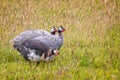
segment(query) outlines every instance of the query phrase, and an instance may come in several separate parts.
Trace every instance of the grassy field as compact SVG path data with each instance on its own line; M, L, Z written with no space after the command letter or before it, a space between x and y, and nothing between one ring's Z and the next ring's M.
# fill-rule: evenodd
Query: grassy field
M120 1L118 0L1 0L0 3L0 80L120 80ZM64 44L60 50L60 56L56 57L54 61L46 63L47 62L42 62L37 66L39 67L35 68L36 63L32 63L31 67L28 62L24 60L22 56L18 55L17 51L14 50L9 42L10 38L11 39L20 33L28 29L44 29L49 31L51 26L53 26L60 27L58 26L62 25L66 28L66 32L64 32Z

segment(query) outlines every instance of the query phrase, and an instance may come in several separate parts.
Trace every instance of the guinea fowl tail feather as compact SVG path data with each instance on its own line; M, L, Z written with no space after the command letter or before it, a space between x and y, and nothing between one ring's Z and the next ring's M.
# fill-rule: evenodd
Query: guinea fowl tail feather
M13 43L13 39L12 39L8 41L10 42L8 43Z

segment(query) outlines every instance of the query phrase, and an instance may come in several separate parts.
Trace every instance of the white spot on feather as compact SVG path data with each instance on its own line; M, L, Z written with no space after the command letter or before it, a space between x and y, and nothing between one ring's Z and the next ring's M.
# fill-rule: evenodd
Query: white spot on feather
M35 50L31 50L30 53L29 55L28 53L28 59L31 61L40 61L40 56L35 54Z

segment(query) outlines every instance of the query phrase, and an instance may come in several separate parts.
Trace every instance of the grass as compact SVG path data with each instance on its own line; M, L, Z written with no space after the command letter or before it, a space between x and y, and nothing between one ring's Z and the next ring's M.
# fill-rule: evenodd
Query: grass
M73 0L75 1L67 0L58 0L60 1L52 0L2 0L0 3L0 80L119 80L120 78L120 21L120 1L114 0ZM16 52L9 43L10 38L11 39L23 31L27 30L28 29L42 29L49 30L51 26L59 26L62 25L66 28L66 32L64 34L64 44L60 50L60 56L56 57L54 61L49 63L43 62L40 63L36 69L35 67L35 63L32 63L32 66L29 65L29 62L25 61L21 56L17 54L17 50Z

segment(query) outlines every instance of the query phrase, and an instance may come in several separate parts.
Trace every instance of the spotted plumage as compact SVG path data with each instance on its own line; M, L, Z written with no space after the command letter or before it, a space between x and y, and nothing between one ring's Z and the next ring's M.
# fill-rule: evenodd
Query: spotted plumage
M25 40L29 39L33 39L33 38L41 36L41 37L44 36L50 36L55 35L55 34L57 30L55 27L52 27L51 29L51 33L48 32L44 30L38 30L40 29L32 30L27 30L21 33L17 36L9 41L11 42L9 43L13 43L14 46L18 46L22 44Z
M36 61L34 62L47 61L51 60L55 57L54 56L59 54L59 51L57 50L52 50L45 44L39 41L30 40L26 40L18 47L16 47L16 48L25 59L29 61Z

